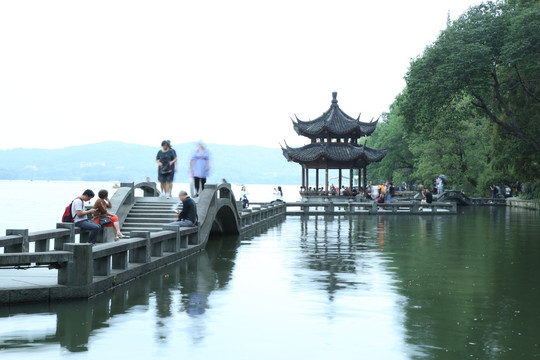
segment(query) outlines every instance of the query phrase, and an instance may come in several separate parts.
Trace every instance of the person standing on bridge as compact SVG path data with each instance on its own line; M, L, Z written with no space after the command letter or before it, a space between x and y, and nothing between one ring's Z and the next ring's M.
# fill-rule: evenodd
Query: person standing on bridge
M175 150L171 148L170 140L163 140L161 144L162 148L163 149L159 150L156 156L156 162L158 165L158 179L161 185L161 196L169 198L171 197L173 178L174 180L175 166L176 161L177 163L177 158Z
M437 189L437 193L440 195L442 194L444 190L443 189L443 179L440 177L439 176L436 180Z
M196 226L198 216L197 215L197 207L195 201L190 197L188 195L186 191L182 190L179 194L180 201L182 202L182 211L174 210L178 215L178 221L170 223L169 225L176 225L182 227L191 227Z
M210 159L209 152L206 148L202 142L199 142L197 150L194 153L190 162L190 171L194 180L195 189L195 193L194 197L197 197L204 188L205 183L210 170Z

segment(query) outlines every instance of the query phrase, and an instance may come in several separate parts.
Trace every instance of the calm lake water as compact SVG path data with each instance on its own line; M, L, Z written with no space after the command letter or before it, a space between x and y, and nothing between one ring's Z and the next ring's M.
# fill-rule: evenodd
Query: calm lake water
M93 359L130 356L135 358L240 359L529 359L540 358L540 214L528 210L485 207L481 208L459 208L459 216L377 216L343 217L329 219L292 217L254 233L211 239L206 251L90 300L47 305L0 306L0 359L52 359L60 357Z

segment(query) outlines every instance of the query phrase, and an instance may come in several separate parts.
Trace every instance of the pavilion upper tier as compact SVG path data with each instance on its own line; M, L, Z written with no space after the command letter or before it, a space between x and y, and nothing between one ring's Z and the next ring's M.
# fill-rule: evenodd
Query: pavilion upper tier
M366 122L361 122L359 117L355 119L342 111L338 104L337 97L337 92L332 93L333 99L330 108L319 117L313 120L307 121L303 121L297 118L293 123L294 129L298 135L304 136L311 139L313 143L318 142L330 142L333 140L343 139L343 142L352 142L364 136L368 136L372 134L376 128L378 121Z

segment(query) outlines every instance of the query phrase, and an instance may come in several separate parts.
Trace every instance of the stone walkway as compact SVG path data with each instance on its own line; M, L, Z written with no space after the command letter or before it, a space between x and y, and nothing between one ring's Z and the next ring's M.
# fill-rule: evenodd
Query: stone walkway
M25 270L0 268L0 288L5 289L37 288L52 286L56 286L57 284L58 271L56 269L50 270L46 268L34 268Z

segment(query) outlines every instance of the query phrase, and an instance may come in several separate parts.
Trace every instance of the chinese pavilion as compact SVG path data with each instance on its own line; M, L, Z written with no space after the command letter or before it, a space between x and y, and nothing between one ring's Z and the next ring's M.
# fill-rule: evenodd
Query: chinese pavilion
M358 145L358 141L361 137L371 135L376 128L378 120L373 122L360 122L360 115L356 120L343 112L338 105L337 92L332 92L333 99L330 108L319 117L309 121L301 121L296 116L296 122L292 120L294 128L298 135L308 137L312 143L299 148L291 148L285 142L285 148L282 147L283 155L287 160L299 163L302 167L302 186L307 190L309 186L309 169L316 169L316 182L315 187L319 189L319 169L325 169L325 192L328 196L329 184L328 169L339 169L339 188L342 188L342 170L349 170L349 188L353 188L353 169L359 169L359 185L363 170L363 184L366 185L366 167L371 163L381 161L386 154L387 149L373 149L366 146Z

